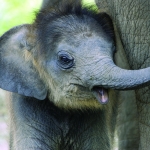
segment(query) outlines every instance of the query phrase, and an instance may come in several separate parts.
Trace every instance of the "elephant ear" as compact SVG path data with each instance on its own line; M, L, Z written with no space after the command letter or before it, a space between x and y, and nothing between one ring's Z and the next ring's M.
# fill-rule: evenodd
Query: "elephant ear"
M30 26L31 25L22 25L11 29L2 36L0 38L0 88L4 89L5 90L17 93L22 95L27 96L33 97L41 100L46 98L47 92L47 91L45 86L43 82L40 78L39 74L34 67L31 59L26 61L25 56L25 52L30 50L31 51L36 48L35 47L35 43L33 42L33 38L35 41L35 36L29 38L28 34L31 32Z

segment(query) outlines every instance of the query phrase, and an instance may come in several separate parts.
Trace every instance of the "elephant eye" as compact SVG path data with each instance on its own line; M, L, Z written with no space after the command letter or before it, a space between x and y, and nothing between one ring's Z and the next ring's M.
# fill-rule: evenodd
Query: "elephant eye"
M58 66L62 68L63 69L69 69L73 67L74 65L74 58L68 53L64 51L60 51L57 56L58 63L57 61Z

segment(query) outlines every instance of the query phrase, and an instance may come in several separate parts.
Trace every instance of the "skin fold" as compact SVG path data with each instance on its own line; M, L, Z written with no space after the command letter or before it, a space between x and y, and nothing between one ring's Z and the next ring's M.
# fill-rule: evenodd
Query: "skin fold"
M0 88L4 89L8 91L8 102L10 113L10 150L24 150L28 149L45 150L94 150L98 149L105 150L109 150L113 148L113 143L115 132L115 127L118 127L119 147L121 150L128 149L137 149L139 146L140 137L139 133L140 129L138 117L138 107L136 103L136 93L134 90L148 85L150 81L150 67L133 70L129 70L128 57L125 56L125 51L117 29L117 23L114 30L113 22L107 13L99 13L91 7L85 9L79 2L65 1L52 8L48 6L44 9L44 3L41 10L37 13L36 18L33 24L26 24L15 27L6 32L0 39ZM132 90L130 91L119 91L117 90Z

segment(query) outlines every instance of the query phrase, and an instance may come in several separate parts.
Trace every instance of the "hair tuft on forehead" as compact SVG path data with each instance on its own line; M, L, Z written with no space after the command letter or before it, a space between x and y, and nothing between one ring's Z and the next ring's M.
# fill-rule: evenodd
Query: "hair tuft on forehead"
M84 16L86 16L94 19L101 27L108 37L110 37L114 42L115 44L115 37L113 25L112 21L109 15L105 13L99 13L97 9L97 7L91 6L87 6L82 4L80 0L75 0L77 1L71 0L64 0L53 7L49 7L43 8L37 13L36 18L34 23L38 29L44 33L44 31L43 31L46 26L52 22L57 20L57 19L71 15L74 17L76 16L77 17L81 18Z

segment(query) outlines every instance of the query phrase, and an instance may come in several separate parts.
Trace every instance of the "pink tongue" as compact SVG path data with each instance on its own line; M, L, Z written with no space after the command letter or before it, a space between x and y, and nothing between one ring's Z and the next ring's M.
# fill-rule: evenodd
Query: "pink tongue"
M106 104L108 101L108 95L107 90L106 90L102 88L101 88L97 90L99 97L99 99L97 99L101 102L99 103Z

